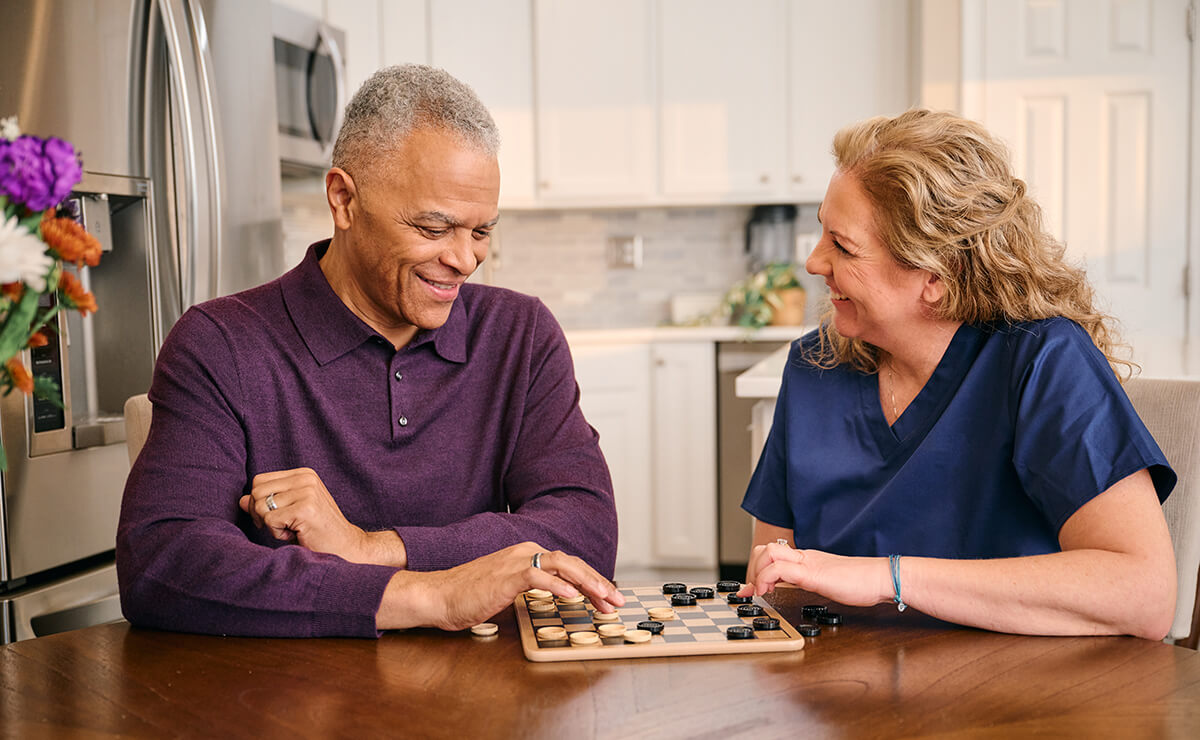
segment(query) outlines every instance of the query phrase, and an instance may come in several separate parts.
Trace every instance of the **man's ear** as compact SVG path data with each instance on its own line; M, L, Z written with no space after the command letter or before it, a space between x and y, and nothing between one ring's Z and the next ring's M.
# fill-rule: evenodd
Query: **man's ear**
M358 196L355 184L352 177L341 168L333 167L326 173L325 180L327 198L334 224L336 230L344 231L349 229L354 218L358 216Z

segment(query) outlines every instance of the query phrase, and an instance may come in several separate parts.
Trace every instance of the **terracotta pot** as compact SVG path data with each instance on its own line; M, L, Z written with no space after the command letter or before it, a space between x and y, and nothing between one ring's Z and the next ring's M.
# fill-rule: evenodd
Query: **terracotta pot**
M769 325L776 326L801 325L804 321L806 297L805 291L801 288L792 288L781 291L776 294L783 306L776 307Z

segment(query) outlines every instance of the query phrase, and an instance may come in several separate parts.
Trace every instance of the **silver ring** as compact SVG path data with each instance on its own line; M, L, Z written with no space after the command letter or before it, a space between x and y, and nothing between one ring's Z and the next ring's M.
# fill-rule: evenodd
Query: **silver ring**
M537 569L541 569L541 556L545 553L541 552L536 552L532 557L531 563L531 567Z
M775 542L786 547L790 545L789 544L787 540L783 538L778 538Z
M266 500L267 508L272 511L276 510L278 507L274 500L274 493L267 495Z

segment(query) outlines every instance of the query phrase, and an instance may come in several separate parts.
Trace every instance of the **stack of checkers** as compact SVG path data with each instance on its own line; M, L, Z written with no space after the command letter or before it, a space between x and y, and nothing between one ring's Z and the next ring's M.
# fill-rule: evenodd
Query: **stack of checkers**
M527 591L516 603L523 629L525 612L536 643L526 646L538 652L561 649L573 655L573 648L609 646L625 646L618 653L634 656L639 648L648 645L678 645L681 650L669 654L686 654L690 652L727 652L713 643L750 645L745 640L776 641L780 649L799 649L804 641L791 626L749 597L736 597L741 584L735 581L721 581L715 587L668 583L660 587L621 588L626 603L613 614L598 612L586 600L556 598L543 591ZM715 650L703 650L696 643L712 644Z

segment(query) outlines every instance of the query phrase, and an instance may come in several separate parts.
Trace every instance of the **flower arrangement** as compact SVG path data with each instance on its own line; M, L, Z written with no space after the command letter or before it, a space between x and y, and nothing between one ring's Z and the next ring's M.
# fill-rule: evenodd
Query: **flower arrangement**
M735 283L726 294L722 303L722 311L740 326L755 329L771 324L785 304L783 297L786 291L798 291L802 297L803 289L796 272L796 266L789 262L769 263L760 270Z
M84 315L98 310L94 296L85 290L76 274L65 267L72 263L76 269L99 264L101 244L79 225L71 208L63 203L83 174L79 157L72 145L61 139L21 135L15 118L0 119L0 390L6 395L15 389L61 405L61 391L51 379L32 376L20 359L23 349L46 345L54 325L48 323L64 308L77 310ZM0 446L0 470L6 463ZM42 296L52 296L54 300L42 300Z

